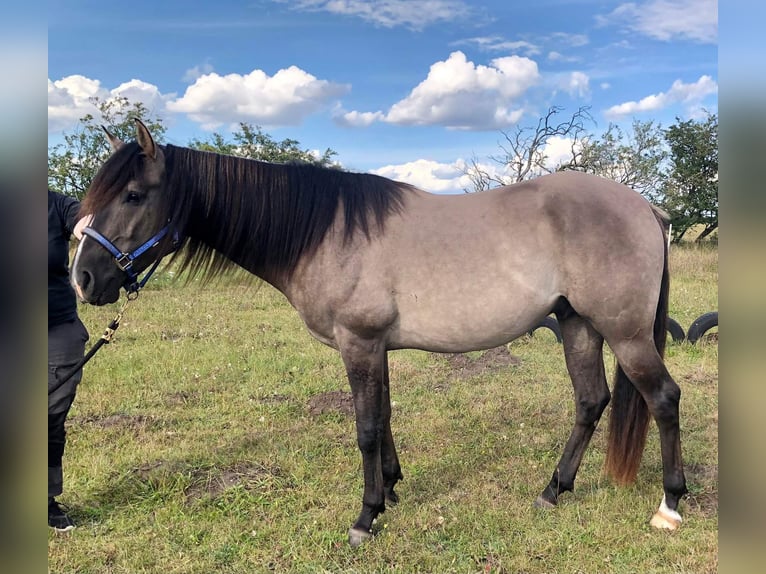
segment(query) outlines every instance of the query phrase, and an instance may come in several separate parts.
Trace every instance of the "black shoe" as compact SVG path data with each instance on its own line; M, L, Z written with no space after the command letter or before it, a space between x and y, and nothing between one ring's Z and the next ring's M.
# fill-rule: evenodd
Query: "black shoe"
M48 508L48 525L58 532L67 532L75 527L74 523L61 508L55 498L49 497Z

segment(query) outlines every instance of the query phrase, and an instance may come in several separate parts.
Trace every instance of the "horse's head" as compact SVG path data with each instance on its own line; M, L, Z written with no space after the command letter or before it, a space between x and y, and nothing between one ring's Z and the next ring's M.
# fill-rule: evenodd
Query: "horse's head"
M139 285L138 274L172 250L173 240L168 235L168 217L169 209L166 192L166 171L163 151L154 141L145 125L137 120L137 142L124 143L106 131L113 153L94 177L81 207L81 216L87 217L85 226L81 226L82 236L72 267L72 283L79 297L86 302L99 305L115 302L119 297L120 287L136 291Z

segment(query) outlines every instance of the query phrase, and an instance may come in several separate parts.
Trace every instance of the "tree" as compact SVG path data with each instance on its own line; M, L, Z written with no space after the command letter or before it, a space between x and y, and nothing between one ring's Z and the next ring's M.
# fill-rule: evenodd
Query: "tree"
M503 155L489 156L491 160L502 167L501 174L483 165L474 157L464 171L471 183L472 188L465 191L483 191L499 185L507 185L559 170L575 170L591 173L615 180L634 189L655 203L659 203L662 197L668 153L665 144L664 133L660 126L652 121L633 121L632 131L626 134L617 124L611 124L598 139L586 130L585 122L593 122L587 107L581 107L566 121L556 122L555 117L561 112L561 108L551 107L545 116L539 119L536 127L518 127L512 132L502 132L506 142L500 145ZM555 163L549 155L553 143L560 145L564 144L567 149L559 149L559 157Z
M669 213L673 227L673 239L678 242L693 226L702 226L702 230L695 241L702 241L718 228L718 119L716 114L708 114L707 118L701 121L676 119L676 123L665 131L665 139L670 149L670 170L664 186L664 197L663 206Z
M463 171L471 180L472 189L466 191L482 191L495 187L522 181L561 169L562 165L551 165L546 146L557 138L567 140L572 157L564 165L577 164L587 133L585 122L594 122L587 107L581 107L567 120L557 122L556 118L563 109L555 106L549 109L545 116L539 118L536 127L517 127L510 132L500 131L506 141L498 144L503 154L488 157L492 161L502 167L502 174L492 173L483 167L475 157Z
M99 168L111 153L111 148L100 125L106 125L112 134L126 141L133 139L135 131L134 119L139 119L145 123L160 144L164 138L165 128L160 118L152 118L142 102L132 103L125 97L118 97L107 100L101 100L96 96L89 100L98 110L100 119L89 113L79 120L79 126L72 133L64 134L64 142L48 148L48 185L50 189L81 199Z
M653 202L659 203L665 178L664 170L668 155L664 140L664 134L660 125L650 121L642 122L634 119L631 134L626 135L618 125L610 123L608 129L598 138L583 138L583 144L579 154L569 164L563 165L564 169L574 169L608 178L628 186L637 191Z
M214 133L206 140L194 139L190 142L189 147L200 150L277 163L292 162L304 162L329 167L339 167L333 158L338 153L328 147L320 156L311 151L301 149L297 140L287 138L277 142L268 134L263 132L261 126L254 126L248 123L240 122L240 129L232 133L233 141L228 141L219 133Z

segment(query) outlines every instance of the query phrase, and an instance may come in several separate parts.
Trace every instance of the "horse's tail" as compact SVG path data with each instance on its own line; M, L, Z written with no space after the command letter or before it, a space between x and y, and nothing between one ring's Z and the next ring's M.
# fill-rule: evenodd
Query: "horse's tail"
M623 371L622 367L618 364L616 370L612 396L605 470L619 484L631 484L637 475L645 445L650 419L650 414L644 399ZM660 293L655 318L653 333L656 348L659 355L663 358L667 336L666 330L668 314L669 288L668 248L667 239L669 217L664 212L653 206L655 216L662 230L664 245L664 259Z

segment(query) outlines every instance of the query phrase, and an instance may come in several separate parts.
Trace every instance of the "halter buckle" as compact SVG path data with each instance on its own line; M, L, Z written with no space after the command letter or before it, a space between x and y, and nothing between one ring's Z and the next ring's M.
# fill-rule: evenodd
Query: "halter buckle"
M115 257L115 262L119 269L124 272L129 273L132 267L133 259L130 254L126 253L122 253L119 257Z

